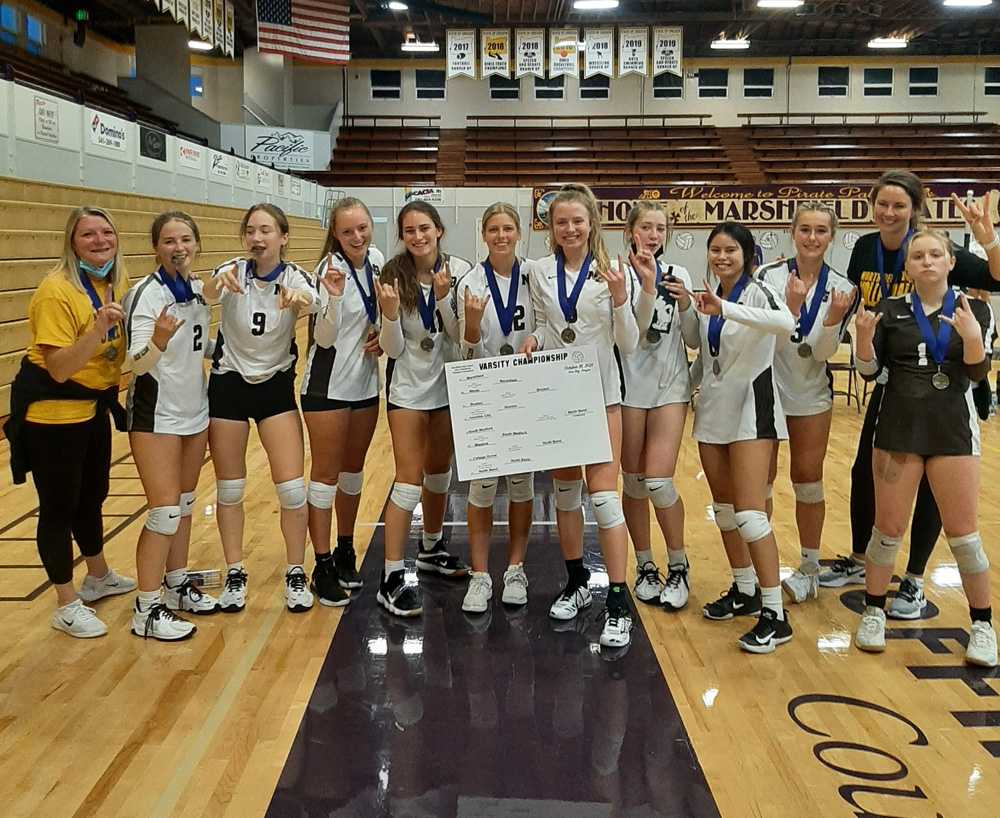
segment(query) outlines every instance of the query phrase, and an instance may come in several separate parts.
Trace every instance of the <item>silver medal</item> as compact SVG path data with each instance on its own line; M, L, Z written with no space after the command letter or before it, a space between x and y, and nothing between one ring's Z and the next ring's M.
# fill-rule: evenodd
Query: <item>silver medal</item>
M421 340L420 345L421 349L427 352L433 351L435 344L434 339L430 336L426 336Z
M809 358L812 354L813 351L811 345L807 343L803 343L798 346L798 353L799 357L804 358Z
M660 342L661 337L661 333L657 330L651 327L646 331L645 337L648 344L654 345Z
M109 361L115 361L117 357L118 353L117 346L113 345L109 345L104 351L103 356Z
M945 373L939 370L932 376L931 382L934 388L938 390L946 390L950 385L950 377Z
M500 348L500 354L505 356L513 354L514 350L513 346L508 343L504 343Z
M561 333L561 337L564 342L568 344L573 343L576 338L576 334L574 330L570 327L566 327Z
M713 360L712 369L714 375L719 376L721 375L721 364L717 358Z

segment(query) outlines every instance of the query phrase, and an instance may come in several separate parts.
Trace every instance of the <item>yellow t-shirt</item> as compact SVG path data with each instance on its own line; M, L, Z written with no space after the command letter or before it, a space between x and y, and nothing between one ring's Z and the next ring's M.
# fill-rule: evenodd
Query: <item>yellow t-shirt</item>
M70 347L93 326L95 310L88 295L74 286L62 272L54 272L45 277L31 299L28 312L32 341L27 351L28 360L45 369L45 361L40 348L46 346L61 348ZM123 325L117 325L115 339L102 341L84 367L70 378L85 387L102 390L119 383L126 347ZM47 400L34 402L29 406L26 418L29 422L56 424L64 424L84 422L94 417L96 410L96 401L76 400ZM115 300L120 303L128 284L123 281L115 295ZM98 295L107 303L106 287L97 286Z

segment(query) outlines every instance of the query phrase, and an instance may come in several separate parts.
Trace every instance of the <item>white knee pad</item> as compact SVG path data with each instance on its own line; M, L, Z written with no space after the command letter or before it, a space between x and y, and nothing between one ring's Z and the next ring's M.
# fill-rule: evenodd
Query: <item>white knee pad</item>
M594 517L600 529L610 529L622 525L625 521L620 498L616 491L600 491L591 495Z
M195 503L195 492L191 491L192 492L182 492L180 495L180 501L181 517L188 517L192 516Z
M989 561L983 548L981 536L978 531L959 537L948 537L948 542L956 561L960 574L967 575L972 575L981 573L989 568Z
M516 475L509 475L507 478L507 485L509 501L517 503L530 502L534 499L534 474L531 473Z
M738 529L734 506L729 503L712 503L715 522L719 529L723 532L733 531Z
M217 503L220 505L238 505L243 502L246 483L246 478L231 480L217 480Z
M641 500L646 499L649 495L645 474L622 472L623 486L623 491L624 495L632 499Z
M470 481L469 487L468 500L470 504L478 508L492 508L493 503L496 495L499 478L489 478L491 479L476 480Z
M676 489L672 478L646 477L646 484L653 506L658 509L666 509L671 507L676 504L679 499L679 495Z
M276 483L275 486L281 509L292 510L303 507L307 501L307 492L304 478L299 477L280 483Z
M742 539L748 544L754 543L766 537L772 531L766 512L759 510L744 510L735 512L735 519Z
M793 483L793 490L797 502L805 504L816 504L824 501L824 488L822 480L808 483Z
M339 473L337 487L338 491L351 496L356 496L362 494L363 482L363 472L342 472Z
M888 567L894 566L901 543L902 537L889 537L883 534L877 528L873 528L872 533L866 552L866 558L876 565Z
M172 536L178 531L181 513L180 505L169 506L152 507L148 509L145 523L145 527L151 531L166 536Z
M393 486L390 496L391 501L401 509L412 513L421 499L421 487L416 485L396 482Z
M447 494L451 480L451 470L436 474L424 474L423 482L423 486L427 491L437 494Z
M308 487L307 498L308 504L313 507L319 509L328 510L332 508L334 503L335 497L338 490L338 485L331 485L320 482L316 480L311 480Z
M572 480L567 481L558 479L553 479L553 483L555 491L555 506L557 510L567 512L578 510L582 504L582 487L583 483L582 479Z

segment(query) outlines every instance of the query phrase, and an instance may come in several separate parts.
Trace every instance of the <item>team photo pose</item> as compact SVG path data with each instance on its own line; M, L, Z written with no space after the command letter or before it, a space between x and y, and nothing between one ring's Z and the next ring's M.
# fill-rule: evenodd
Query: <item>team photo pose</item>
M797 323L779 293L752 275L755 245L751 232L741 225L727 221L712 229L708 242L709 282L718 281L718 285L694 296L699 320L698 337L690 339L700 348L703 377L695 408L694 435L713 500L714 519L720 530L734 581L721 598L704 606L704 617L726 621L737 616L760 614L756 625L738 640L741 648L752 653L770 653L793 636L782 602L777 545L765 509L770 464L776 441L788 438L785 417L776 387L773 366L777 336L790 336Z
M29 302L28 317L31 340L11 388L10 418L3 429L10 444L13 483L23 483L30 470L38 493L37 547L48 578L53 584L58 606L51 619L52 627L80 639L106 635L107 627L88 604L108 596L134 591L136 582L111 570L104 557L102 505L108 494L111 451L110 409L115 416L116 429L124 431L125 419L117 395L126 346L121 325L123 314L121 302L129 283L120 250L119 235L109 213L98 208L85 206L72 210L65 229L62 256L55 268L42 280ZM73 540L86 560L87 572L78 593L73 583Z
M800 603L818 595L821 541L826 510L823 486L823 467L829 440L832 415L832 378L826 363L838 349L854 310L857 291L846 278L828 265L824 258L837 230L837 217L832 208L820 202L804 202L796 208L791 228L795 257L762 266L756 275L775 292L782 293L787 307L797 321L793 335L778 341L774 359L774 375L788 430L791 481L795 499L795 514L801 550L801 564L782 584L791 602ZM777 446L773 451L769 483L773 484L777 470Z
M151 240L159 268L136 284L127 294L124 304L126 334L133 375L127 397L128 428L131 450L148 502L147 517L137 543L138 592L131 623L133 634L168 642L189 638L197 627L175 614L175 610L207 615L217 611L220 603L189 580L187 566L195 494L208 440L209 412L204 364L209 344L210 311L202 295L203 284L190 273L199 250L200 234L196 222L186 213L175 211L160 214L151 225Z
M308 496L309 531L317 561L311 584L322 605L341 606L351 601L347 591L362 587L352 538L363 484L363 467L379 416L378 332L378 309L375 282L385 262L382 253L372 245L373 220L366 205L354 197L340 198L331 210L327 236L320 262L315 272L318 308L301 388L301 404L310 443L311 469ZM337 524L337 544L331 555L331 530L335 509Z
M277 206L262 203L250 207L242 219L241 235L248 257L226 261L203 286L208 301L221 300L220 325L213 353L208 392L210 420L209 444L217 481L217 521L227 566L225 586L219 600L222 611L237 612L246 607L248 576L243 564L244 502L246 483L246 454L251 419L255 421L267 457L281 510L280 525L286 549L285 598L289 612L305 612L314 602L304 569L305 543L308 520L302 429L295 398L296 324L300 314L315 312L318 304L313 282L303 269L282 258L290 237L287 216Z
M883 174L875 184L870 197L877 231L861 237L853 248L847 274L850 281L859 288L862 302L868 308L875 307L883 298L908 293L913 283L903 274L905 246L925 214L924 185L918 177L906 171L892 170ZM872 441L888 371L883 368L883 375L876 383L870 396L851 476L851 501L852 554L839 559L820 576L820 586L839 587L850 583L863 584L865 554L874 521L874 489L872 475ZM923 478L918 491L911 529L910 551L906 574L887 612L890 617L905 619L919 618L927 604L923 589L923 574L941 530L940 516L927 480ZM995 291L1000 288L1000 241L994 233L988 194L981 202L964 203L954 197L956 207L965 219L973 235L987 253L988 260L984 260L962 248L952 247L956 262L949 276L951 285Z
M627 355L638 345L638 329L629 299L624 265L613 269L601 233L601 222L597 201L588 186L575 184L564 185L551 202L549 213L551 254L531 266L530 289L537 331L527 338L520 351L530 354L536 350L588 345L597 348L613 460L607 463L585 464L584 470L598 528L599 539L609 579L609 588L600 643L608 647L628 646L633 619L627 602L626 575L628 536L617 487L622 443L622 381L619 373L618 354ZM588 572L583 563L582 473L579 465L553 470L558 533L568 575L566 586L549 609L551 618L568 621L592 603ZM643 291L638 298L650 302L653 296Z
M689 293L693 287L688 271L681 266L661 263L660 256L670 236L669 216L661 204L643 200L634 206L627 217L624 235L629 252L629 288L639 330L637 349L621 358L625 392L622 402L622 449L623 511L636 554L637 576L634 592L639 601L661 604L669 610L679 610L687 604L689 593L688 564L684 543L684 506L673 481L691 393L687 354L681 327L682 320L696 321ZM667 571L665 579L651 552L649 501L667 545Z
M878 423L874 433L875 526L872 531L866 559L866 607L856 632L856 644L861 650L879 652L885 649L885 602L894 564L920 482L926 477L941 514L944 531L962 579L972 622L965 661L990 668L997 664L997 641L991 622L989 564L978 529L978 500L980 485L980 443L979 422L972 396L972 386L987 375L990 365L985 353L985 340L993 330L989 305L966 296L948 283L956 260L949 237L935 230L921 230L912 235L905 252L906 272L914 286L909 294L885 298L875 312L860 309L856 323L858 339L857 367L868 380L887 370Z
M530 262L515 255L521 236L520 219L515 206L499 201L487 208L482 217L482 234L489 256L459 280L456 289L459 335L463 358L493 357L512 354L521 347L535 326L530 297ZM470 614L487 611L493 592L492 580L488 568L489 547L493 524L493 508L499 480L492 478L470 481L467 514L471 570L469 587L461 607ZM503 576L502 602L509 605L526 605L528 582L523 565L531 527L534 495L534 474L507 475L508 523L507 567Z
M395 480L385 512L385 562L376 599L388 612L400 616L417 616L423 612L419 588L405 582L404 557L413 515L418 504L422 506L423 533L416 560L417 569L457 578L468 574L468 566L447 551L442 535L448 489L450 485L453 444L444 364L457 358L457 321L453 301L452 276L461 277L472 267L461 258L446 255L440 245L445 229L437 209L419 199L404 206L397 216L398 237L404 249L385 264L375 287L382 318L379 342L389 359L386 371L386 400L395 467Z

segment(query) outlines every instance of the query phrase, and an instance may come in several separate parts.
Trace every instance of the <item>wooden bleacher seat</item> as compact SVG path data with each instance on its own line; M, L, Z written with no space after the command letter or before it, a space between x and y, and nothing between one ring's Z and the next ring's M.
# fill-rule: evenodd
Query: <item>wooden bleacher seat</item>
M418 183L435 184L437 173L440 117L358 117L346 117L338 133L336 144L327 171L303 173L303 177L325 185L374 185L397 186Z

